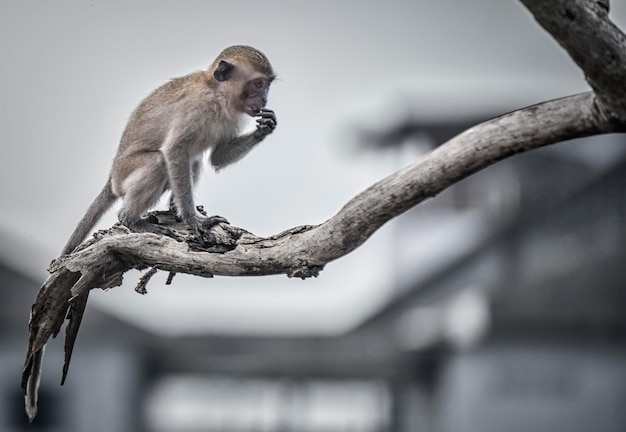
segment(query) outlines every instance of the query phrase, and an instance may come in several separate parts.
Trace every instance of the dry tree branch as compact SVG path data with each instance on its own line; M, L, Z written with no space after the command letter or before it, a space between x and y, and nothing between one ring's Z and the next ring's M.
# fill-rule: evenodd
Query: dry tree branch
M626 78L626 35L608 18L609 8L609 0L521 0L538 22L566 51L583 72L587 80L598 99L598 105L604 115L618 124L623 124L626 113L626 87L624 79Z
M260 238L242 229L223 224L215 227L215 233L223 247L209 250L195 243L190 232L166 212L155 212L161 223L181 232L181 241L153 234L134 233L119 225L97 234L70 254L55 261L33 307L29 330L29 344L22 381L26 396L28 414L32 419L36 412L36 396L43 351L49 337L57 335L66 316L69 320L66 332L64 380L89 291L94 288L110 288L121 284L123 274L130 269L152 269L137 288L142 290L155 269L174 273L187 273L199 276L256 276L276 274L305 278L317 275L327 263L345 255L361 245L383 224L423 201L434 196L460 180L498 161L518 153L574 138L626 130L626 37L608 18L608 0L521 0L545 29L564 47L583 71L594 91L546 102L498 117L471 128L404 168L373 185L352 199L334 216L320 225L297 227L271 237Z

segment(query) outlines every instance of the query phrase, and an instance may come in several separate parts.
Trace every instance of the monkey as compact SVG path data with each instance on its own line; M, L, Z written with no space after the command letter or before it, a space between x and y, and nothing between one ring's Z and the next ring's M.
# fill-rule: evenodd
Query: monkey
M171 192L170 202L178 217L187 224L201 243L210 242L209 227L227 220L218 216L209 217L197 211L192 192L200 174L203 155L210 150L209 164L217 171L239 160L276 129L277 121L274 111L266 108L269 89L276 76L267 57L257 49L242 44L225 48L207 69L173 79L155 90L142 101L131 115L124 130L106 183L77 225L62 251L62 256L71 253L85 238L101 217L118 199L122 199L122 206L117 219L134 232L148 232L173 236L170 230L143 216L167 191ZM37 395L45 346L26 359L22 385L24 390L26 411L31 422L37 413ZM68 317L79 325L85 309L88 291L70 299ZM247 116L257 118L256 130L240 136L241 122ZM71 354L71 350L67 354L61 385L65 380Z
M150 208L169 190L171 194L171 208L176 210L177 216L189 225L197 239L203 242L208 239L207 231L211 226L227 220L218 216L208 217L197 211L192 192L200 174L203 154L210 149L210 164L217 171L243 158L249 151L273 132L277 124L276 114L266 107L269 89L276 76L268 59L262 52L249 46L238 45L225 48L206 71L199 71L172 80L158 88L143 100L131 115L122 136L107 182L78 224L61 254L69 254L80 244L105 212L121 197L122 205L117 217L121 223L136 232L149 232L171 236L171 231L142 216ZM244 135L238 135L245 115L257 118L256 130Z

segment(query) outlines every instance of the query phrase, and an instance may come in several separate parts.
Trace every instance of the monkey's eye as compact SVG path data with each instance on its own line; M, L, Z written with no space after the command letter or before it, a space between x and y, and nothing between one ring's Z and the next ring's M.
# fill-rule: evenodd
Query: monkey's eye
M254 82L254 85L256 89L260 89L264 87L264 85L263 80L259 79Z

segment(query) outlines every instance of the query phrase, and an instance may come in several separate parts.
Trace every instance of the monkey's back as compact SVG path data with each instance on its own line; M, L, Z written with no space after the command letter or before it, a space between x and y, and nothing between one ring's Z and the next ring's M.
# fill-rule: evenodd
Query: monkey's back
M190 112L197 111L206 101L201 96L205 95L205 84L198 72L182 77L173 79L156 89L141 102L133 112L130 117L122 136L119 148L119 153L123 153L130 149L134 151L154 151L160 148L172 127L180 117L187 117Z

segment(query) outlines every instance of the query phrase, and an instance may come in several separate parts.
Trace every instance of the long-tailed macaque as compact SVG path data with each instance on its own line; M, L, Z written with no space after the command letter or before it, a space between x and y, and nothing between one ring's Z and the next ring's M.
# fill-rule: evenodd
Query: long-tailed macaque
M277 122L274 112L266 108L269 87L275 77L271 64L263 53L249 46L233 46L223 50L207 71L199 71L170 81L157 89L143 100L131 116L122 137L107 183L91 205L73 233L62 252L67 254L80 244L100 218L119 197L123 202L119 215L120 222L135 231L152 232L169 235L169 230L141 217L169 189L172 194L172 202L180 218L188 224L201 242L204 230L217 223L226 221L220 217L207 217L197 211L191 191L200 174L202 157L206 150L211 150L210 163L217 170L238 161L275 129ZM246 115L258 117L256 130L246 135L238 135L242 117Z

